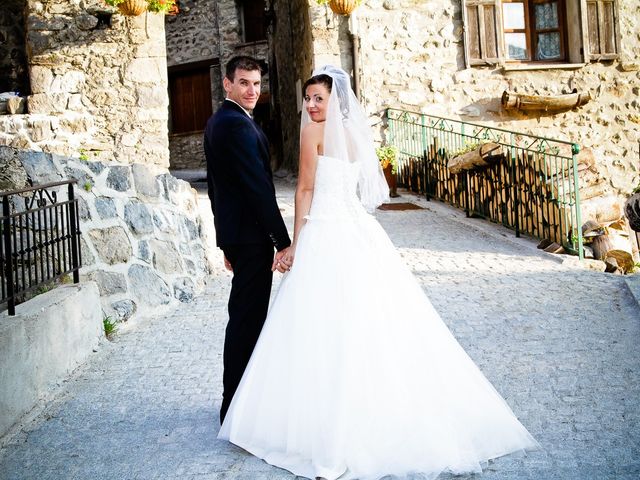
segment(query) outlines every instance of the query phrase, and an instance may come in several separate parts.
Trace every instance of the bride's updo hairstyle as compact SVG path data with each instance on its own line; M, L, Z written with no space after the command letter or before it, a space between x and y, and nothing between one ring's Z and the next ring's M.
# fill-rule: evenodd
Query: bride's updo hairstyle
M320 74L310 77L304 84L302 89L304 97L306 94L307 86L321 84L325 86L330 94L332 89L333 83L333 79L329 75L323 74Z

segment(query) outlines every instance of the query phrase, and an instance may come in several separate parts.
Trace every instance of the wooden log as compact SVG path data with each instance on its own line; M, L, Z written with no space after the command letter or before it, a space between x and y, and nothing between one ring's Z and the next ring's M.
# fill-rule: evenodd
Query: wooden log
M572 93L559 95L550 95L546 96L538 95L526 95L509 92L505 90L502 95L501 102L503 109L508 110L553 112L567 110L579 107L586 104L591 100L591 96L589 92L579 93L575 88Z
M564 248L559 244L555 242L553 242L545 248L543 250L546 252L559 254L564 253L566 253Z
M583 220L589 219L594 220L598 223L603 224L619 220L624 214L622 205L618 198L612 195L608 195L603 197L598 197L590 199L581 203L582 216Z
M615 259L617 263L618 268L625 272L631 271L634 265L630 243L628 237L615 233L610 229L608 234L601 235L593 238L592 247L595 258L600 260Z
M616 259L614 258L608 258L604 260L605 264L605 272L608 273L616 273L620 270Z
M603 181L598 182L589 186L580 187L580 197L581 201L589 200L593 198L602 197L611 190L607 182Z
M587 238L596 237L604 234L604 228L598 223L592 220L587 220L582 226L582 235Z
M473 150L449 159L447 166L451 173L459 173L463 170L468 170L477 167L487 166L496 161L502 156L502 146L493 142L489 142L481 145L477 148Z

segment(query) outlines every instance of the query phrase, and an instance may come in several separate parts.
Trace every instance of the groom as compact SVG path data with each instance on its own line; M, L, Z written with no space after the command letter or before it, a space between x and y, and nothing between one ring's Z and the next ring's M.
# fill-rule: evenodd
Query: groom
M223 399L220 414L222 423L258 338L265 320L270 296L273 270L286 271L291 266L283 259L291 242L276 201L271 169L268 141L264 133L251 117L250 113L254 108L259 98L262 72L259 62L252 58L238 55L227 63L223 84L227 97L219 109L208 121L205 132L204 145L207 167L208 190L214 217L217 246L223 250L225 267L233 272L232 286L228 304L229 320L226 329L224 347ZM274 246L277 251L274 260Z

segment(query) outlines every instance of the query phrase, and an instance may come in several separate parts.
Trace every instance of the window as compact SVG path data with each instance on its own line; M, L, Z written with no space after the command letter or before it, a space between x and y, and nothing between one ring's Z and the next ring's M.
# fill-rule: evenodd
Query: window
M551 63L556 62L580 63L591 60L613 59L617 57L617 9L616 0L463 0L463 14L466 65L493 64L511 62Z
M169 68L169 84L171 119L170 128L171 134L203 132L206 124L212 113L211 81L210 72L210 67L218 62L205 61L192 64L181 65Z
M240 23L242 28L242 38L245 43L257 42L266 40L267 36L265 12L265 0L239 0Z
M564 5L563 0L502 0L503 26L506 58L510 61L565 61L565 38L566 27L564 21Z

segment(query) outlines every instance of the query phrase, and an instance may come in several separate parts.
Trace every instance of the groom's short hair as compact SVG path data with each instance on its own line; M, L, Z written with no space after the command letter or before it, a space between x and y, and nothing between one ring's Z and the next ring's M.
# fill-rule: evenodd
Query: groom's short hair
M228 61L226 65L225 74L226 78L233 83L235 76L235 72L239 69L249 71L253 71L258 70L261 75L263 71L260 63L257 59L247 56L235 56Z

